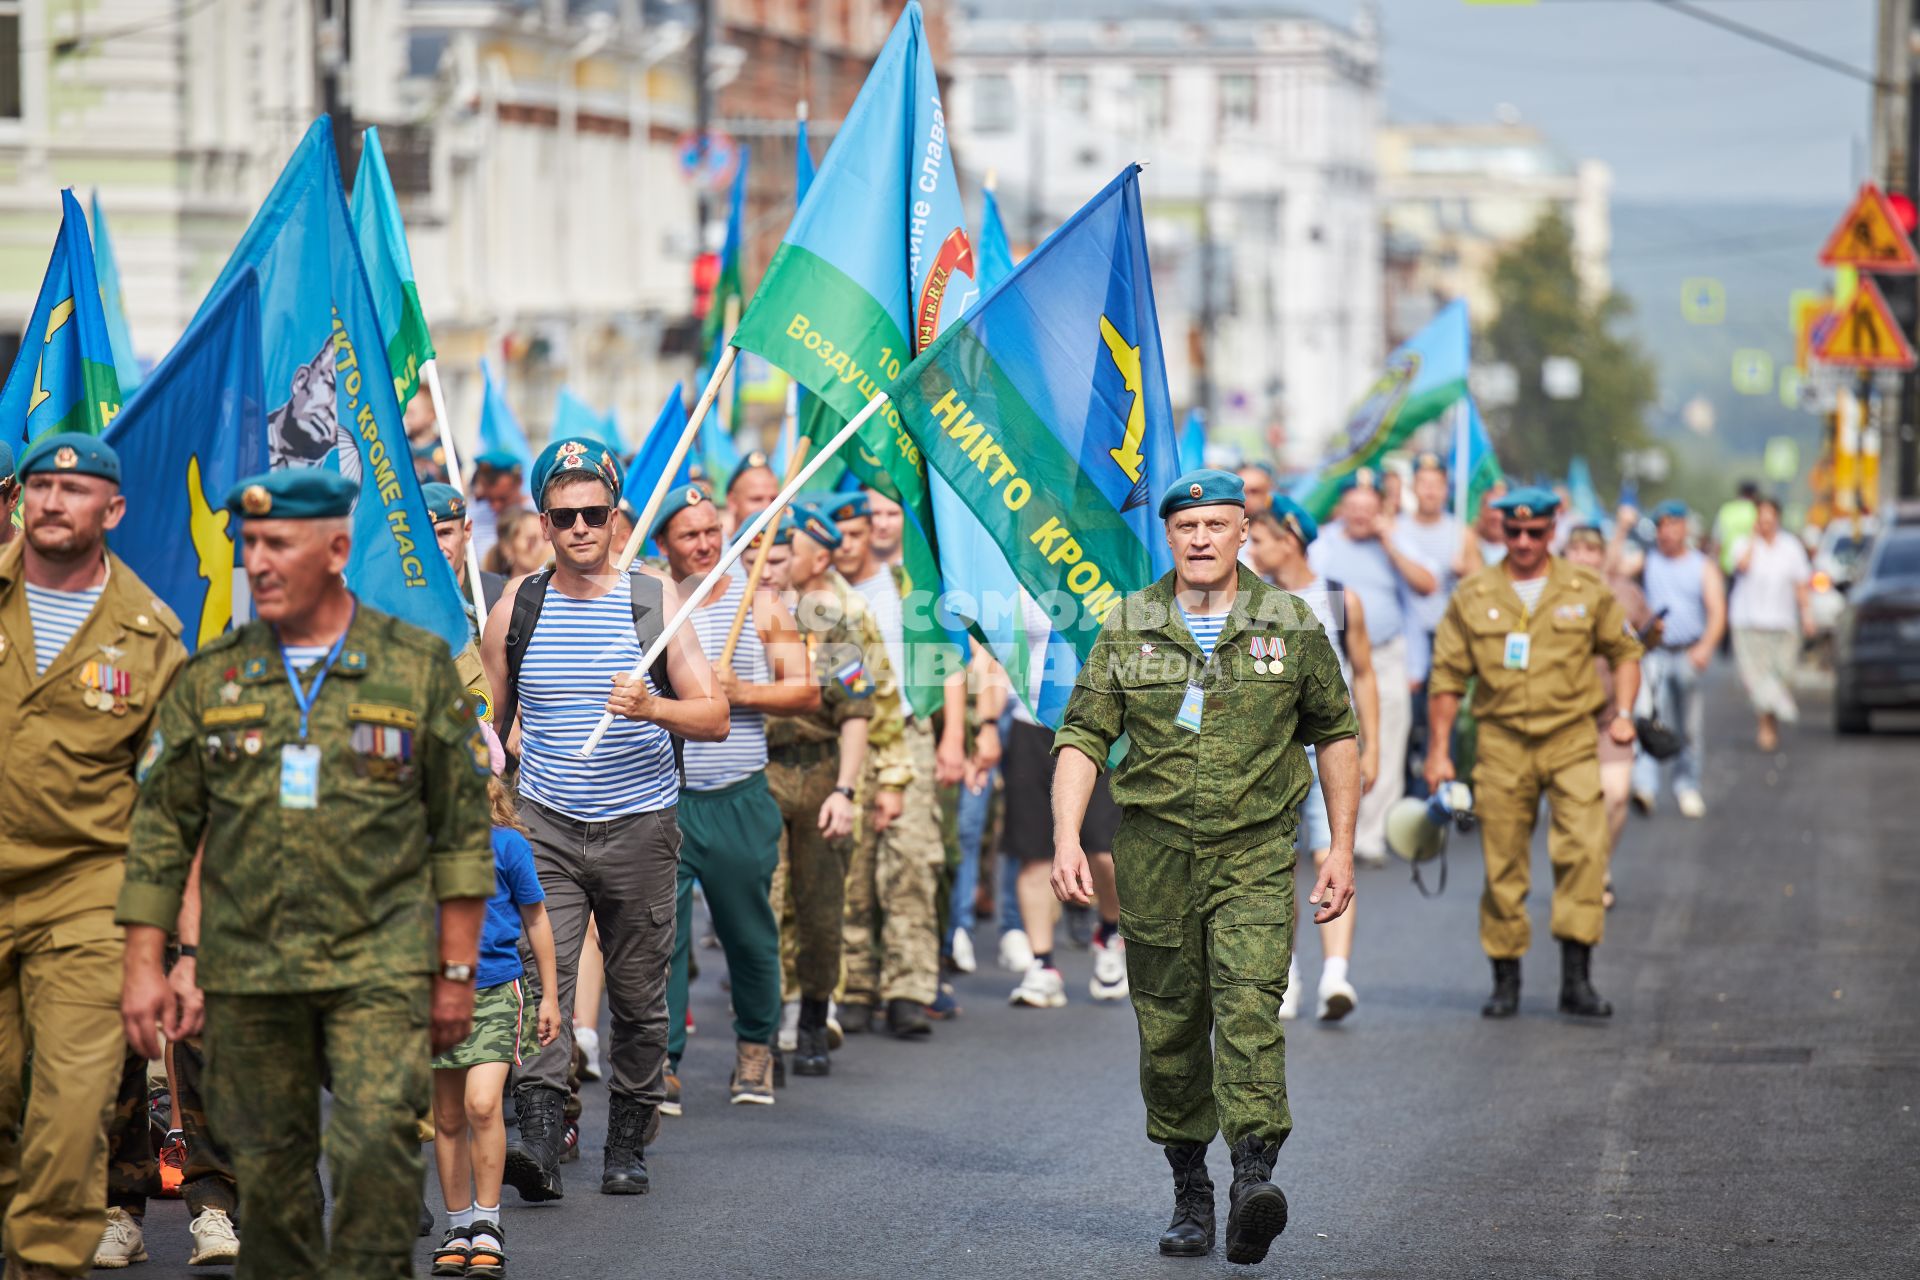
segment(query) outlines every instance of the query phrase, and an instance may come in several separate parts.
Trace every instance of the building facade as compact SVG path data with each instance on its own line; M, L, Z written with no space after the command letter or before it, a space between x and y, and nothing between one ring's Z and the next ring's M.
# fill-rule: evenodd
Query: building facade
M1169 5L1141 0L1057 0L1044 6L1008 0L960 0L953 6L949 116L964 183L977 184L991 171L1015 247L1030 247L1133 160L1148 164L1141 181L1168 372L1176 409L1207 408L1213 437L1295 467L1309 464L1378 371L1382 354L1381 227L1374 178L1374 136L1380 114L1379 49L1369 20L1348 29L1273 2Z

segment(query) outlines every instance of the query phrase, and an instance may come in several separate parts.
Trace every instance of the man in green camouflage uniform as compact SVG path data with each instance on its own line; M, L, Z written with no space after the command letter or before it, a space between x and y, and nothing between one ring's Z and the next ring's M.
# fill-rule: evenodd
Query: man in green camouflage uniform
M1243 484L1225 471L1200 470L1181 477L1160 501L1175 569L1152 586L1128 596L1107 618L1073 691L1055 740L1053 888L1062 901L1090 903L1094 883L1078 836L1097 773L1123 733L1131 743L1112 776L1112 795L1123 811L1113 851L1131 997L1139 1027L1148 1137L1165 1148L1177 1188L1174 1221L1159 1243L1164 1254L1203 1255L1214 1243L1214 1202L1204 1154L1216 1131L1228 1141L1234 1169L1226 1238L1229 1262L1259 1262L1286 1222L1286 1199L1270 1180L1280 1146L1290 1131L1280 1007L1292 948L1294 833L1311 778L1304 748L1315 744L1333 832L1331 851L1312 897L1321 924L1345 911L1352 894L1352 838L1360 791L1355 717L1331 642L1304 601L1267 585L1235 561L1246 534Z
M800 1075L829 1074L827 1008L841 975L844 896L857 812L857 789L870 757L877 786L899 793L910 775L897 689L885 662L883 642L862 598L833 570L831 554L842 542L838 529L815 508L795 506L781 532L790 540L789 574L795 616L808 646L813 674L823 693L819 710L804 716L768 719L769 781L785 822L773 892L775 909L782 921L783 988L801 1000L793 1070Z
M123 1015L130 1043L148 1056L195 1029L190 1008L162 976L164 938L176 919L194 850L204 838L201 968L211 1125L235 1166L246 1230L236 1272L242 1280L336 1280L410 1276L423 1169L414 1120L428 1105L429 1055L460 1041L470 1029L478 930L495 883L486 798L489 753L443 640L355 601L341 579L352 541L347 513L359 487L332 472L301 468L241 482L226 503L244 522L242 547L258 621L203 646L165 698L137 772L141 789L117 917L128 929ZM334 1095L324 1146L333 1180L332 1247L322 1236L320 1090Z

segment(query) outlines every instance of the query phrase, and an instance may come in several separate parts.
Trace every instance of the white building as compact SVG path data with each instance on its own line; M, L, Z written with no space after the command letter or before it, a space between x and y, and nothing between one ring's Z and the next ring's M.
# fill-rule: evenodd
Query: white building
M1350 30L1266 0L1170 5L1149 0L960 0L953 8L949 113L957 157L975 183L991 169L1015 245L1031 245L1133 160L1149 164L1142 180L1160 318L1175 409L1211 400L1213 433L1304 466L1377 374L1382 359L1381 234L1374 175L1374 135L1380 113L1379 52L1369 20Z

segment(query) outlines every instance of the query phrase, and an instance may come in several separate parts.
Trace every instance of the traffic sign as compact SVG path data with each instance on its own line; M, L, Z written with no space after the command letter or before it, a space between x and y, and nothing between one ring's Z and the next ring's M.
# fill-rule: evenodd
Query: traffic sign
M1856 368L1912 370L1916 363L1916 352L1895 321L1879 288L1869 277L1862 276L1852 298L1837 311L1832 328L1815 349L1815 358L1828 363Z
M698 186L714 192L724 190L733 180L740 158L738 145L730 135L721 130L710 130L703 135L693 132L684 133L675 145L683 174Z
M1830 235L1819 256L1819 264L1830 267L1847 266L1883 274L1913 274L1920 271L1920 259L1883 193L1872 183L1863 184L1853 204Z

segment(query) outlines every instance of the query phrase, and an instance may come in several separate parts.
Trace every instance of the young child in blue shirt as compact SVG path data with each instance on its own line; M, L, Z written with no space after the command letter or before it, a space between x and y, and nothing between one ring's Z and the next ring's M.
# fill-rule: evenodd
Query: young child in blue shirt
M489 901L479 952L471 1036L434 1060L435 1159L450 1223L442 1244L434 1253L432 1275L502 1280L506 1260L499 1212L507 1140L501 1106L510 1070L539 1045L550 1043L560 1030L553 937L528 841L519 828L511 794L497 775L489 783L497 889ZM538 973L541 995L535 1020L527 1016L518 946L523 926ZM496 744L494 770L499 774L501 755Z

